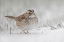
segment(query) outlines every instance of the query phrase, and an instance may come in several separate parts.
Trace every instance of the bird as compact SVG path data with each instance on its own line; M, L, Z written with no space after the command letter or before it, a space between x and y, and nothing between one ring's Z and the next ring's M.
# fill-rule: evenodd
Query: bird
M16 17L12 16L6 16L4 17L10 18L16 21L16 26L22 31L21 34L22 32L26 34L30 32L27 31L34 29L34 27L36 27L38 23L38 19L34 11L35 10L30 9L32 10L28 10L24 13L23 14Z

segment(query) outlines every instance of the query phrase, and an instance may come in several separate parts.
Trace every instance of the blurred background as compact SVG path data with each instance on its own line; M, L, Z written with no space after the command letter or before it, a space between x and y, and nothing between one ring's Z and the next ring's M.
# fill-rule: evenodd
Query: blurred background
M15 28L15 21L11 19L10 19L3 17L8 15L11 16L18 16L22 14L27 11L27 10L32 9L34 10L36 15L38 18L39 23L37 24L40 26L48 26L48 24L53 25L58 24L64 22L64 0L0 0L0 28Z

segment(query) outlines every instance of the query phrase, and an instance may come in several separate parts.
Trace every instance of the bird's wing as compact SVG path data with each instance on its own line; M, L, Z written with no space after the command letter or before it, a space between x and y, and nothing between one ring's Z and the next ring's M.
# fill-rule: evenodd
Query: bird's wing
M18 17L21 22L23 19L26 19L30 16L27 14L23 14L19 16Z

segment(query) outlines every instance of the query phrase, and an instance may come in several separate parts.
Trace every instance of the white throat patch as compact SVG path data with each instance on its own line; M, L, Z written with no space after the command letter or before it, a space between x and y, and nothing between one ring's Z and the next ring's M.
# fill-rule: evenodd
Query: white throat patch
M34 13L33 15L29 16L29 18L33 18L36 17Z

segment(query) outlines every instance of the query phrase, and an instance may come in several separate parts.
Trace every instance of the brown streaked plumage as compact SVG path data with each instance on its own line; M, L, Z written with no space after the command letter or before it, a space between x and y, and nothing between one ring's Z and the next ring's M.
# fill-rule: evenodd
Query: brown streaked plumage
M15 20L16 22L17 27L21 29L24 33L28 33L28 31L34 28L38 22L38 20L34 12L34 10L28 10L27 12L17 17L11 16L4 16Z

